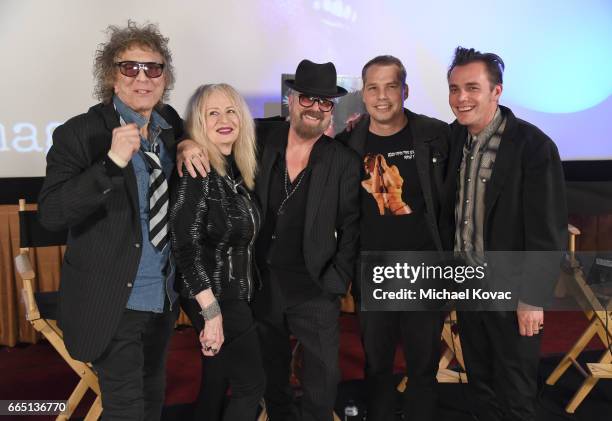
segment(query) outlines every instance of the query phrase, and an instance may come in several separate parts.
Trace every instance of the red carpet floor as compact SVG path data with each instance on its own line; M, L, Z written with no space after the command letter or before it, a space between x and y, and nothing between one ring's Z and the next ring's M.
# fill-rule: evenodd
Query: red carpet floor
M65 399L79 379L75 375L48 343L42 342L36 345L23 345L14 348L0 347L0 399ZM194 330L189 327L176 331L171 344L168 360L166 405L172 405L192 402L196 397L200 374L199 351ZM542 355L547 356L566 352L586 327L587 323L583 314L579 312L550 312L545 315L546 325L543 338ZM343 380L358 379L363 377L363 354L360 343L358 327L354 315L342 315L341 320L341 333L340 362ZM595 338L589 346L590 349L603 349L602 344ZM396 366L397 372L402 370L401 353L397 352ZM19 420L52 419L49 417L15 417ZM84 414L83 409L79 408L77 414Z

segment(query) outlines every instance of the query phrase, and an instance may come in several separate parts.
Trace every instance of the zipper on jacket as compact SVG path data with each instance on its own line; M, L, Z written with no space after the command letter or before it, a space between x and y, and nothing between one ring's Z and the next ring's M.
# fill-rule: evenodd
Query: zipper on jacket
M228 257L229 269L229 277L228 277L230 284L233 278L233 265L232 250L233 250L232 246L230 246L227 252Z
M247 301L250 301L252 293L252 250L258 229L257 223L250 201L250 197L238 193L237 188L238 185L234 182L230 181L229 177L224 177L225 182L229 185L233 192L238 194L244 201L250 216L253 223L253 234L251 239L247 248ZM230 253L232 249L231 246L228 251L229 256L230 276L230 281L232 277L232 258Z
M247 296L247 301L250 301L252 292L252 286L253 282L252 275L252 249L256 236L258 229L256 219L253 212L251 205L248 198L242 195L252 220L253 224L253 234L250 242L247 248L247 254L248 258L247 263L247 283L248 287Z

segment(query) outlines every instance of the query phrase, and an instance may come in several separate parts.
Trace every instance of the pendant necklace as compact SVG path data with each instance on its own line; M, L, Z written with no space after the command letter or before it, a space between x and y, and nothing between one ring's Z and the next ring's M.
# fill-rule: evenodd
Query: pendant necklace
M306 170L305 168L298 177L297 181L292 189L288 187L289 181L288 170L286 165L284 175L284 188L286 197L284 199L281 203L278 210L277 215L284 215L284 207L289 198L296 192L300 185Z

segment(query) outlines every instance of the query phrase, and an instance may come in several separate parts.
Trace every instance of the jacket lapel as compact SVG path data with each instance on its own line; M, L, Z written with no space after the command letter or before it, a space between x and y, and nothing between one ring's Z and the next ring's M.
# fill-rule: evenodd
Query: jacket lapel
M173 120L165 110L165 105L160 107L156 107L155 110L171 127L169 129L165 129L161 130L160 134L160 138L165 146L167 152L171 155L173 160L177 159L176 158L176 153L177 139L175 135L176 128L173 125L182 123L179 121L177 122Z
M326 142L322 146L318 154L317 160L313 162L306 205L305 230L305 239L307 234L312 230L314 222L318 209L323 198L323 194L331 167L335 159L335 154L329 143L331 140L324 135L318 142Z
M174 133L172 128L168 129L163 129L160 134L160 138L165 146L167 152L172 158L174 161L176 158L176 145L177 143L175 138Z
M127 166L123 172L124 176L124 180L129 197L133 212L132 214L135 221L135 226L139 227L139 212L138 193L137 182L133 165L131 159ZM119 117L112 103L106 104L101 108L102 115L110 134L108 148L110 149L112 138L112 133L113 129L120 126Z
M414 144L415 152L416 167L424 198L429 218L435 219L428 221L436 231L436 235L434 235L434 241L439 250L442 248L438 232L436 216L437 212L433 202L432 185L432 181L430 169L430 161L431 157L430 142L434 139L429 131L424 128L419 119L414 118L415 116L410 110L404 110L408 119L408 126L410 130Z
M370 119L369 115L365 115L365 116L357 125L354 129L354 133L350 137L348 144L351 148L357 152L360 157L363 157L365 154L365 148L367 137L369 131L369 127Z
M504 130L496 156L490 182L485 191L485 231L486 233L487 220L494 205L507 179L516 160L517 148L514 139L515 136L516 122L514 117L507 108L503 107L504 115L507 120L505 130Z
M265 219L267 213L270 181L272 170L277 157L282 151L283 138L286 139L288 135L289 125L284 123L275 129L264 139L259 139L259 146L263 149L261 158L260 171L257 178L256 185L256 191L260 202L260 206L262 210L263 219Z

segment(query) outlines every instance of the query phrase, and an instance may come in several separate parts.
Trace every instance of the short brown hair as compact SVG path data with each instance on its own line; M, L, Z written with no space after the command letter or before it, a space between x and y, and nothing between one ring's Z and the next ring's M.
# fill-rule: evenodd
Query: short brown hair
M369 61L365 64L362 70L362 81L365 86L366 80L366 75L367 71L371 66L378 65L385 66L394 65L398 67L398 77L402 84L406 85L406 81L407 73L405 68L401 60L394 56L390 55L380 55L375 57Z
M175 79L171 53L168 47L168 38L162 35L157 25L148 23L141 26L129 19L126 27L121 27L114 25L109 25L106 31L109 36L108 42L99 44L95 54L93 73L95 81L94 95L100 102L109 103L114 95L114 86L116 75L115 61L119 55L128 49L137 46L144 47L160 54L163 60L166 84L162 98L162 102L168 99L169 92L173 87Z
M458 46L455 50L454 58L447 72L447 80L450 80L450 76L453 69L457 66L461 66L476 62L482 62L485 66L491 86L491 90L495 85L503 85L503 73L505 69L505 65L501 57L493 53L483 53L472 48L469 49Z

